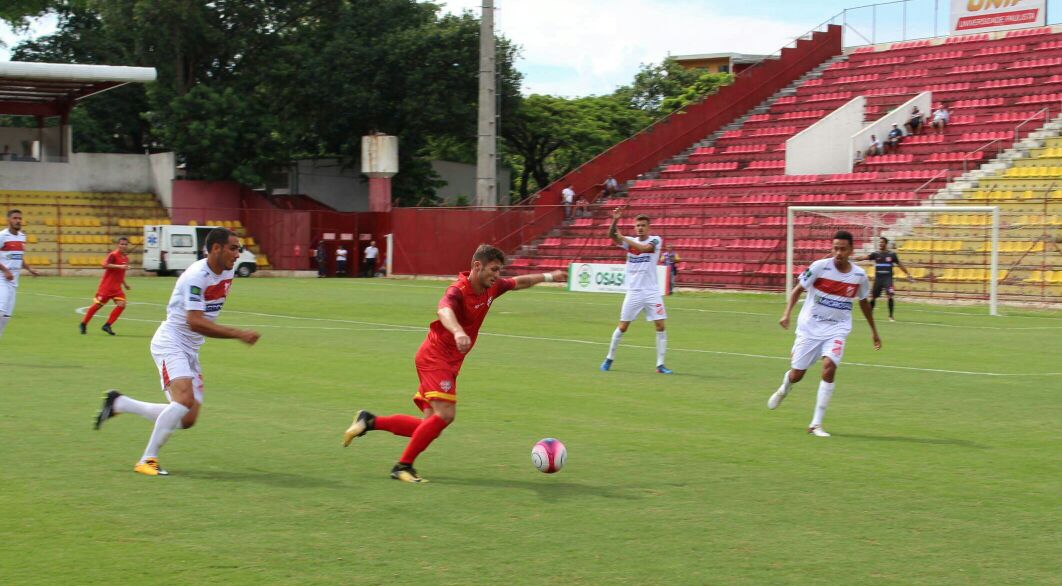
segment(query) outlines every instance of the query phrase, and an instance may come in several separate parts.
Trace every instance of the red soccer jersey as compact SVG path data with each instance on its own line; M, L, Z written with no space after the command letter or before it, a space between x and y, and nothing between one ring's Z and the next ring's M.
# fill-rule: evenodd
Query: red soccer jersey
M516 281L510 278L500 278L495 281L494 285L481 294L476 294L468 278L470 272L461 273L439 301L438 308L448 307L453 310L459 323L470 338L474 347L481 326L492 304L496 298L515 287ZM456 371L461 365L466 355L459 352L453 335L440 321L436 320L430 324L429 333L417 353L416 362L448 366Z
M106 268L99 284L98 291L102 292L115 291L121 291L121 286L124 281L125 269ZM109 254L103 264L128 265L129 261L128 257L117 249Z

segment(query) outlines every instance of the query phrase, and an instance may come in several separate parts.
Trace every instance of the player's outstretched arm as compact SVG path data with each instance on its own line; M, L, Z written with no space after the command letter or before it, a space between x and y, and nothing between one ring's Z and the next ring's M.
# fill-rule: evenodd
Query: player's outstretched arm
M907 276L908 282L914 282L916 279L912 276L911 271L906 268L900 261L897 257L896 262L897 267L904 271Z
M568 275L566 270L556 270L549 273L533 274L517 276L514 280L516 284L514 290L526 289L543 282L562 282L567 281Z
M608 231L608 238L612 239L615 244L622 244L624 238L618 231L618 222L622 215L622 208L618 207L613 210L612 219Z
M449 307L442 307L438 309L437 314L443 326L454 335L456 345L459 352L464 353L468 352L471 347L471 340L460 324L453 309Z
M792 311L805 289L802 285L797 284L791 291L787 299L787 304L779 323L783 329L788 329Z
M872 339L875 350L880 350L882 343L877 331L873 316L872 308L869 302L865 298L860 300L860 308L872 332Z
M213 338L230 339L238 339L250 345L256 344L261 334L251 330L243 330L218 324L206 318L202 311L192 310L188 310L186 322L192 331L205 336Z

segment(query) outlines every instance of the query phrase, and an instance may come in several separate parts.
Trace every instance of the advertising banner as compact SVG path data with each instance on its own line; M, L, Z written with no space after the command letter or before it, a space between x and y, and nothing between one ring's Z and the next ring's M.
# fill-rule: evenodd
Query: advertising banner
M568 270L569 274L568 291L585 292L626 293L627 289L625 281L625 264L579 263L571 263ZM657 275L661 293L666 295L668 283L666 265L657 265Z
M1046 0L952 0L951 23L951 35L962 35L1025 28L1046 25Z

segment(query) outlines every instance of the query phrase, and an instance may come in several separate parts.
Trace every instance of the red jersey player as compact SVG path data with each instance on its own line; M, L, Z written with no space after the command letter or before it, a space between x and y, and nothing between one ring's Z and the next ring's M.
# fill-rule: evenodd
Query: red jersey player
M80 334L86 334L86 328L88 323L98 310L102 308L109 300L113 300L116 307L111 312L106 322L101 329L110 335L115 335L111 327L125 309L126 300L122 287L128 290L132 288L125 282L125 274L129 267L128 253L130 246L129 238L119 237L117 244L117 248L109 254L102 265L104 272L94 299L94 303L87 311L79 326Z
M358 411L352 424L344 434L343 445L347 446L353 439L373 430L380 430L411 438L405 450L391 472L391 478L412 483L425 482L413 468L414 459L431 444L453 420L456 413L457 377L465 357L474 345L481 325L496 298L508 291L528 288L542 282L567 280L567 272L563 270L504 279L499 275L505 261L503 251L485 244L478 247L472 259L471 271L460 274L455 282L448 287L438 306L438 320L431 323L428 335L416 354L415 363L420 383L413 400L424 418L401 414L378 416L364 410Z

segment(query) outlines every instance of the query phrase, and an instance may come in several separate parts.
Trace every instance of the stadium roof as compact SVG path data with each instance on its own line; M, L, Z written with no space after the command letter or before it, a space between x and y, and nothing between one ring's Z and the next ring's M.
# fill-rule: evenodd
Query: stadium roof
M157 76L155 68L95 65L23 62L0 62L0 114L42 116L58 116L67 113L79 99L129 83L153 82Z
M760 55L736 53L712 53L709 54L673 55L669 56L676 61L693 61L723 59L729 59L734 63L758 63L769 56L764 55Z

